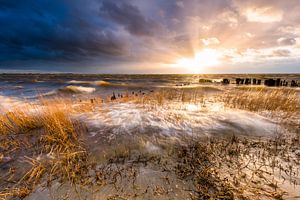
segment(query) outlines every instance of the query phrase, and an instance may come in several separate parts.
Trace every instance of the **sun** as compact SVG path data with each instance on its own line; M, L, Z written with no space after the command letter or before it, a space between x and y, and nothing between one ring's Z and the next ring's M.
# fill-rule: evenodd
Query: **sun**
M176 63L177 66L180 67L184 68L194 73L199 73L204 71L206 67L219 65L218 64L220 63L219 59L220 55L219 54L216 50L212 49L204 49L201 51L197 52L193 58L183 58L179 59Z

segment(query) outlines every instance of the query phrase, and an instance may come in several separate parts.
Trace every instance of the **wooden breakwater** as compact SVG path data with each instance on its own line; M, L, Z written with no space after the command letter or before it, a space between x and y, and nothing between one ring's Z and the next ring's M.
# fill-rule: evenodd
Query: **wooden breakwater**
M300 87L300 82L299 82L296 80L286 80L278 78L274 79L270 78L271 79L266 79L248 78L237 78L234 80L232 80L225 78L222 80L222 84L228 84L232 83L238 85L262 85L262 84L269 87Z

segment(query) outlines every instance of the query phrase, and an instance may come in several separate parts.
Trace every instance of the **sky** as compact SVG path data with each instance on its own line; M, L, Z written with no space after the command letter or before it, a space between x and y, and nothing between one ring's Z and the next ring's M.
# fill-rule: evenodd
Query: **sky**
M87 73L232 73L300 73L300 0L294 0L150 0L14 0L0 0L0 72L64 72Z

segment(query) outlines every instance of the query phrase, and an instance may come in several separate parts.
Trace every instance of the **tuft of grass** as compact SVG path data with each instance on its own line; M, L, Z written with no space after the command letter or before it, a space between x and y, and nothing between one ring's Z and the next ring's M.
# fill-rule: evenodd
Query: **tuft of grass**
M45 153L50 153L54 155L55 159L52 161L50 174L56 176L56 177L60 176L73 183L80 181L80 176L84 174L87 170L85 166L87 162L87 153L80 139L80 134L87 130L80 122L73 119L71 117L66 111L61 109L54 106L50 107L49 106L45 108L44 113L41 118L42 123L43 121L44 134L40 140L43 145L43 149Z
M58 179L62 181L68 181L73 184L80 183L88 170L88 155L83 144L80 139L81 135L88 129L71 116L79 110L74 109L72 101L67 100L58 102L57 100L40 100L38 106L27 104L17 109L13 109L8 112L4 112L0 117L0 135L2 136L0 142L0 147L5 155L13 154L17 148L19 152L27 152L27 146L20 141L15 139L18 135L30 133L31 135L36 134L37 139L37 143L28 145L35 148L37 153L41 153L40 159L36 158L25 157L27 162L32 167L18 180L16 185L11 185L3 190L0 195L14 197L22 197L28 195L40 181L44 177L48 177L48 180ZM89 109L90 107L83 104L78 104L81 106L80 111ZM34 132L37 128L41 131ZM29 143L34 141L29 141Z
M9 197L17 197L22 199L29 195L31 191L32 190L27 187L19 187L15 188L6 188L2 191L0 191L0 198L7 199Z
M144 105L161 106L167 105L171 102L182 103L203 103L205 97L204 92L202 88L176 88L172 89L168 89L168 90L164 89L158 90L154 92L139 98L134 98L134 102L136 103L140 103Z
M15 110L5 113L0 116L0 135L15 134L21 133L25 133L37 128L41 127L41 124L37 116L33 115L28 112L29 108L25 109L27 110Z
M27 179L25 180L34 184L35 186L42 177L46 169L45 165L41 162L36 159L28 158L30 157L24 157L28 160L25 160L32 166L31 168L23 177L19 182L20 182L24 179Z
M45 135L41 138L42 142L47 146L44 147L48 150L50 150L54 147L54 151L63 151L65 150L74 148L74 146L78 145L78 135L76 131L76 123L73 122L68 114L63 110L58 110L60 109L53 107L49 107L51 108L46 108L43 115L42 115L40 120L42 121L43 127L45 131Z

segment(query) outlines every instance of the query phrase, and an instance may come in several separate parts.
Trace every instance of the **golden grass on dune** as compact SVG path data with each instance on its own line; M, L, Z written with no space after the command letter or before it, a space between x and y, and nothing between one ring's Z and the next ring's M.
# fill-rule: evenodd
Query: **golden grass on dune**
M253 111L260 111L264 110L269 111L298 112L300 111L300 97L296 90L292 89L282 88L251 87L240 87L223 91L210 89L215 92L211 97L214 102L224 102L226 106ZM205 92L205 88L183 88L179 89L159 90L150 95L146 95L146 96L140 100L145 103L154 103L160 105L169 103L171 101L182 103L204 103L208 96Z
M166 105L171 102L184 103L203 103L204 101L204 96L205 98L204 91L200 88L186 88L182 89L167 89L169 90L163 89L159 90L149 94L141 97L139 96L135 98L133 102L138 103L140 103L144 105L154 105L161 106Z
M80 178L87 169L85 166L87 159L87 153L82 143L80 142L79 135L87 129L78 121L74 120L71 116L72 112L76 114L77 110L73 108L71 101L66 100L62 101L53 100L49 101L40 100L39 105L24 104L21 108L11 110L5 113L0 116L0 135L2 135L1 144L0 146L4 155L12 152L5 147L11 148L17 141L16 139L12 140L6 140L5 137L12 135L10 134L21 135L29 133L33 134L35 130L42 130L36 133L38 138L37 143L32 145L43 155L50 155L45 159L39 159L26 157L27 162L31 165L30 170L20 179L16 185L5 189L0 194L0 196L17 196L21 197L26 193L23 191L31 190L39 181L44 175L48 175L48 180L57 179L66 180L75 183L82 180ZM20 140L18 143L19 148L26 152L26 148ZM88 110L92 107L82 104L81 110Z
M221 91L210 96L214 102L221 102L225 103L225 106L253 111L279 111L289 113L300 113L300 100L299 95L296 90L292 89L280 88L272 88L272 89L264 87L240 87L236 89L232 89ZM164 105L169 103L173 101L179 103L199 103L204 104L208 97L202 88L186 88L180 89L159 90L151 94L147 95L143 97L135 98L134 102L141 103L151 105Z
M69 148L75 145L77 145L73 143L77 142L77 134L75 130L75 124L71 121L70 116L69 116L62 110L60 110L54 107L50 107L52 108L47 108L41 116L40 120L41 120L43 124L43 128L45 129L45 134L42 138L42 141L46 144L46 148L48 148L47 146L54 147L54 150L60 150Z
M33 129L37 128L41 126L41 122L40 121L37 117L33 115L28 113L28 109L24 110L21 110L17 109L19 110L10 111L1 115L0 118L0 134L9 134L13 133L15 134L20 133L24 133Z
M85 131L85 127L81 126L80 122L73 119L65 111L56 109L51 107L47 107L46 114L41 118L44 123L45 134L41 137L41 141L43 144L45 152L50 152L56 156L52 165L51 172L62 175L70 181L73 182L78 179L77 175L81 174L84 169L80 166L85 164L87 157L85 149L79 138L79 134Z
M6 188L2 191L0 191L0 198L4 199L3 200L7 198L8 197L18 197L22 199L29 195L31 191L29 188L25 187L19 187L17 188Z
M221 96L221 101L225 102L227 106L242 109L253 111L281 111L287 113L300 113L300 100L298 95L296 91L292 89L271 89L262 87L260 88L241 88L238 90L228 92Z

